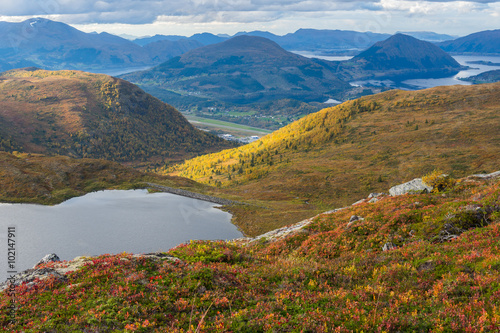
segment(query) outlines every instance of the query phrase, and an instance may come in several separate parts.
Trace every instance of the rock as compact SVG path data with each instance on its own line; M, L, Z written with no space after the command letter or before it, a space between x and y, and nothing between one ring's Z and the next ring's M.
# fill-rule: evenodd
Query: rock
M408 193L428 193L432 191L432 187L428 186L429 185L424 184L421 178L417 178L403 184L397 185L390 188L389 192L391 196L395 196L402 195Z
M374 203L380 200L382 198L379 198L388 194L384 193L370 193L368 197L368 199L371 199L367 202L372 203Z
M435 267L435 265L433 261L432 260L428 260L417 267L417 270L418 272L425 271L433 270Z
M393 249L397 247L393 244L394 243L388 242L384 244L382 248L383 251L388 251Z
M384 193L370 193L368 197L369 199L374 198L375 198L386 195L388 194Z
M350 218L349 223L348 221L347 227L350 227L353 223L357 221L361 221L365 219L361 217L356 215L352 215Z
M59 262L61 261L59 257L54 253L50 253L52 254L48 254L41 259L33 268L35 268L39 265L48 263L53 262Z
M493 179L499 177L500 177L500 171L498 171L488 174L475 174L469 177L473 177L485 179Z
M361 217L356 215L352 215L350 218L349 222L351 222L349 223L357 221L361 220L363 220L365 219Z
M366 202L366 199L362 199L352 204L352 206L358 205L362 203Z
M58 271L52 268L41 268L39 269L29 269L19 273L13 276L6 281L0 284L0 292L8 288L11 284L15 286L21 285L25 283L29 286L34 285L36 279L45 279L53 276L57 278L57 279L61 281L65 281L66 277L58 272Z
M154 260L167 260L169 261L182 263L182 260L176 257L165 254L167 253L157 252L153 252L155 253L137 254L133 255L133 257L138 258L142 257Z

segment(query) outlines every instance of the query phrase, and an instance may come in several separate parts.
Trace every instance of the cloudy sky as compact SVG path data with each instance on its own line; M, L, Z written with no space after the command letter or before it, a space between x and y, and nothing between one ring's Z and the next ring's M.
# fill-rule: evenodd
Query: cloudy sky
M67 23L83 31L105 31L116 34L128 34L136 36L163 34L191 35L199 32L226 33L231 35L239 31L265 30L282 35L302 28L351 30L393 33L397 31L430 31L462 36L479 30L500 29L500 0L451 1L441 0L421 1L401 0L203 0L0 0L0 21L20 21L33 17L42 17Z

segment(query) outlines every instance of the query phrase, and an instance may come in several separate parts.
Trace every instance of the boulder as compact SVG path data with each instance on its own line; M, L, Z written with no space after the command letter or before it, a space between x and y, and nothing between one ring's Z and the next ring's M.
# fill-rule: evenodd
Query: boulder
M421 178L417 178L403 184L397 185L390 188L389 193L391 196L395 196L402 195L408 193L427 193L431 192L433 188L432 187L427 185L423 182Z
M382 248L383 251L388 251L393 249L397 247L393 244L394 243L388 242L387 243L386 242Z
M44 264L51 262L57 262L61 261L59 257L54 253L50 253L52 254L48 254L41 259L33 268L35 268L39 265Z

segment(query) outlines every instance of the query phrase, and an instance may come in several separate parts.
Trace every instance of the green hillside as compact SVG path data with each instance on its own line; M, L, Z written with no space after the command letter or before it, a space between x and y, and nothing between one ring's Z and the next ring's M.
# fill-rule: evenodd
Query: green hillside
M496 171L500 164L500 118L498 99L500 83L486 85L441 87L412 92L395 90L350 101L305 117L249 145L199 157L162 171L229 189L245 198L270 209L252 210L245 208L234 209L237 224L248 234L255 235L336 207L341 207L366 197L369 193L386 191L389 184L400 183L439 168L457 178L472 173Z
M131 83L105 75L99 75L76 71L46 71L35 68L28 68L0 73L0 149L6 151L19 151L52 155L57 154L80 158L100 158L137 164L144 162L160 162L164 160L177 160L230 147L231 144L214 136L196 129L175 109L146 93Z
M498 332L500 328L500 181L474 178L461 180L444 192L383 198L375 203L366 203L337 212L320 215L303 228L273 241L264 238L253 242L218 242L196 241L180 245L166 253L134 256L126 253L86 258L68 262L44 264L37 272L49 278L13 288L11 292L18 307L14 313L16 320L11 323L10 310L12 299L6 291L0 293L0 325L5 331L44 332L343 332ZM454 240L444 241L440 235L449 229ZM349 224L353 215L363 218ZM383 246L391 243L391 249L384 251Z

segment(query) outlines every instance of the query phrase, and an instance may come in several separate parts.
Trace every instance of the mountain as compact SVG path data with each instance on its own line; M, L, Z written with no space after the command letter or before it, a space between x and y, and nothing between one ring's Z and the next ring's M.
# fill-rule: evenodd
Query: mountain
M293 33L289 33L275 41L287 50L308 51L312 52L333 53L342 51L346 54L356 54L378 42L386 39L391 35L368 32L362 32L338 30L300 29Z
M443 42L438 44L444 51L453 53L464 54L477 54L481 55L486 54L500 54L500 29L496 30L491 30L474 33L463 37L448 41Z
M450 40L458 38L458 36L454 36L446 34L439 34L434 32L424 31L414 31L410 32L396 32L403 34L411 36L420 40L436 43Z
M80 158L85 157L100 158L137 164L147 161L153 162L163 160L180 159L228 147L229 143L217 137L195 129L187 121L177 110L146 93L131 83L105 75L99 75L76 71L47 71L34 68L28 68L0 73L0 149L6 151L20 151L30 153L57 154Z
M492 71L487 71L474 76L472 76L465 78L461 78L461 80L471 82L475 84L490 83L499 82L500 80L500 70L490 70Z
M342 62L339 67L339 71L344 78L353 80L370 79L386 79L403 80L409 78L431 78L451 76L459 72L462 66L448 54L435 45L403 34L397 34L385 40L376 44L349 60Z
M134 39L133 42L141 46L144 46L150 43L166 40L171 41L177 41L183 39L187 39L187 37L178 35L162 35L158 34L153 36L147 37L142 37Z
M209 33L204 32L206 33L201 33L195 34L188 39L194 40L202 44L203 45L209 45L213 44L220 43L228 39L227 37L222 37Z
M348 84L338 79L331 68L324 64L286 51L275 43L264 38L251 36L238 36L224 42L207 46L193 50L170 60L150 70L123 75L125 79L140 84L146 89L151 81L153 87L185 94L195 94L199 96L206 96L227 102L245 103L285 98L292 98L300 100L326 100L330 96L338 92L350 88Z
M148 52L151 59L154 63L161 63L169 60L173 58L181 55L189 51L204 46L196 40L184 39L174 41L170 40L161 40L153 42L146 44L143 48Z
M262 37L273 41L288 51L305 51L331 55L341 54L342 55L354 55L380 41L389 37L391 35L368 32L362 32L339 30L300 29L295 32L281 36L265 31L238 32L231 37L248 36ZM138 44L143 46L155 41L162 40L177 40L182 38L186 38L198 41L204 45L208 45L222 42L230 38L225 36L215 35L207 33L197 34L190 37L157 35L152 37L141 38L134 41Z
M497 171L500 161L500 116L498 112L499 105L500 83L482 85L439 87L416 91L393 90L347 102L307 116L251 144L214 154L201 156L165 170L168 174L186 177L202 182L227 188L265 208L252 210L248 208L231 208L237 224L247 235L255 235L310 217L323 211L345 206L367 196L371 192L384 192L392 184L400 183L438 169L457 178L470 174Z
M34 18L18 23L1 22L0 27L0 54L2 58L0 65L0 70L8 70L21 65L36 66L55 69L61 68L72 69L78 68L144 66L152 63L148 54L138 45L125 39L104 32L99 34L82 32L66 24L40 18Z

